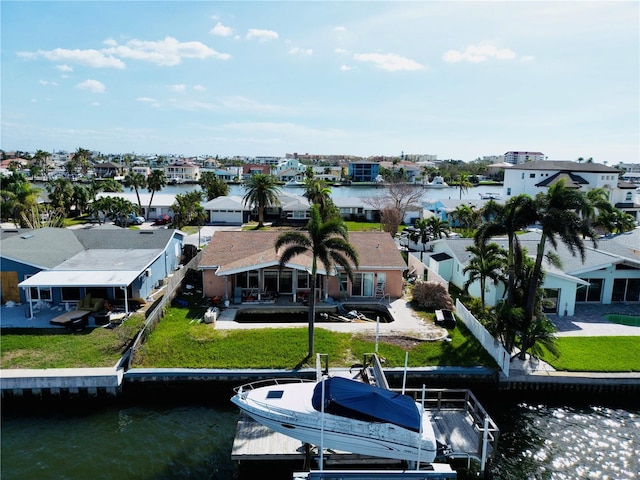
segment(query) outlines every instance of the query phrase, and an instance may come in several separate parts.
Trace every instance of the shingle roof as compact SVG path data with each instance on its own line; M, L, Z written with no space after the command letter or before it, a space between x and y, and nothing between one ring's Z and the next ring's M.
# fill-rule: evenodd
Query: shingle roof
M559 161L548 160L544 161L527 162L522 164L515 165L509 170L553 170L579 172L589 172L593 173L597 172L608 173L619 173L619 169L596 163L579 163L571 161Z
M565 182L565 187L570 188L580 188L581 185L588 185L588 182L583 178L573 173L569 172L559 172L555 174L536 184L537 187L554 185L562 180L566 181Z
M276 240L283 231L219 231L214 234L211 241L204 250L200 264L200 268L208 269L213 268L220 268L220 272L242 271L258 266L278 265L279 260L274 247ZM397 269L404 270L406 265L395 243L389 234L384 232L350 232L349 241L354 247L358 253L360 270L375 269ZM293 258L291 263L301 268L310 268L312 259L307 255L303 255Z
M2 257L46 269L50 269L54 267L84 250L83 246L72 230L48 227L39 229L19 229L17 234L3 235L0 250Z

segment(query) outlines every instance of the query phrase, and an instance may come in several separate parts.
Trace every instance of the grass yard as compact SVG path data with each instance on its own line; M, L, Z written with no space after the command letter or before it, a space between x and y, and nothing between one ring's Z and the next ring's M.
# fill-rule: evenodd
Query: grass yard
M77 332L71 332L67 330L49 329L12 329L8 331L3 331L0 337L0 368L5 369L21 368L26 369L107 367L114 366L120 359L126 348L139 330L144 320L142 317L134 315L120 326L114 329L99 328L87 329Z
M560 353L558 359L548 352L543 355L543 359L557 370L568 371L615 372L640 372L640 336L629 336L623 337L615 336L613 337L558 337L557 342Z
M137 367L148 367L219 368L223 369L244 368L269 368L290 369L315 366L315 362L306 360L308 338L306 324L299 327L276 329L268 328L244 330L217 330L210 325L191 321L203 314L195 309L174 309L167 312L140 351L136 353L133 364ZM495 367L494 363L465 328L453 330L451 342L425 342L403 338L379 338L378 353L386 359L385 367L403 367L405 359L405 351L409 351L408 362L411 367L428 365L469 366L485 365ZM331 367L348 367L363 360L365 353L375 352L375 338L329 331L317 326L315 332L315 352L328 354Z

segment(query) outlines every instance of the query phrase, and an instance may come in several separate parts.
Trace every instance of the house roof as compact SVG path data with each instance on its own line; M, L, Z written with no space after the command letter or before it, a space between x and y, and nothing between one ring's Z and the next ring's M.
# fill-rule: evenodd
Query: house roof
M571 161L545 160L547 161L534 161L512 166L509 170L535 170L558 171L586 172L591 173L619 173L619 169L596 163L579 163Z
M559 172L555 174L536 184L537 187L546 187L554 185L562 180L566 181L565 182L565 187L570 188L579 188L583 185L588 185L589 183L583 178L573 173L569 172Z
M39 229L21 229L3 230L0 254L4 258L45 269L51 269L85 249L75 234L73 230L47 227Z
M222 209L227 210L237 210L250 211L252 206L245 206L243 202L243 197L238 195L234 195L232 196L221 196L213 199L203 204L203 208L206 210L218 210Z
M211 241L204 250L200 263L200 269L215 269L218 275L226 275L242 271L269 266L276 266L279 262L279 257L274 247L276 240L283 231L219 231L214 234ZM390 269L401 270L406 269L406 265L395 243L389 234L384 232L349 232L349 242L355 248L359 258L359 270ZM289 266L299 269L310 269L312 264L312 257L308 255L300 255L292 259ZM327 274L323 271L320 263L318 272Z

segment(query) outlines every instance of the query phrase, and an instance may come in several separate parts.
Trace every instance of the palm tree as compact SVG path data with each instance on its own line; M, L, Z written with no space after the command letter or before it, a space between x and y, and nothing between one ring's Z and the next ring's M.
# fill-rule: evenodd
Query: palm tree
M30 211L37 207L38 190L33 187L24 174L15 172L7 177L0 175L0 210L2 219L12 219L15 225L23 226L22 217L23 212Z
M481 240L475 242L474 245L467 247L466 250L474 255L463 269L463 274L469 274L467 281L464 284L464 288L467 292L470 285L477 281L480 283L481 295L481 303L483 311L485 306L485 294L486 280L490 278L496 286L500 281L506 282L503 273L506 261L506 251L500 247L497 243L486 243Z
M142 188L146 188L147 184L147 180L145 176L141 173L129 173L124 179L124 186L129 188L135 191L138 203L139 212L142 212L142 207L141 203L139 190Z
M310 207L310 219L307 226L307 234L297 231L289 231L282 234L276 240L275 249L280 255L279 265L281 270L289 261L298 255L307 253L312 255L312 263L310 275L309 313L308 320L309 327L308 350L308 359L314 354L315 292L318 260L322 263L328 275L336 265L343 269L349 278L353 280L353 266L357 267L359 263L357 253L353 246L348 242L348 230L342 218L336 217L323 223L317 204Z
M213 171L207 171L203 172L198 182L203 190L206 192L206 197L207 201L223 196L227 196L229 192L229 187L227 183L216 175Z
M307 178L305 181L305 192L303 196L308 199L310 203L318 205L322 220L323 221L327 221L335 212L335 207L331 198L331 189L329 188L324 180L312 178Z
M579 212L584 211L586 201L583 193L578 190L567 188L563 179L551 186L546 194L538 194L535 199L535 205L539 223L542 228L541 238L538 244L535 263L526 298L524 325L532 324L536 302L536 294L542 275L542 262L545 255L545 250L547 239L555 249L557 245L557 236L569 249L574 256L578 252L584 262L585 250L583 238L588 237L595 243L595 233L589 223L580 217Z
M422 245L422 251L424 251L426 243L430 240L430 228L427 219L420 218L415 221L414 225L414 229L411 230L408 236L411 241L418 244L418 240Z
M493 202L487 202L483 210L484 222L475 234L478 241L485 241L490 238L499 235L506 235L508 239L507 260L508 270L507 303L513 304L515 296L516 272L516 265L522 257L522 252L517 235L518 231L535 222L536 216L536 211L533 198L528 195L523 194L511 198L504 206Z
M79 147L74 154L73 159L73 164L75 168L79 168L83 174L87 174L89 167L89 160L91 156L91 152L89 150Z
M174 204L172 204L171 208L174 213L173 223L175 228L179 229L191 224L195 221L199 221L200 212L204 210L200 204L202 200L202 192L197 190L193 191L176 195Z
M264 225L264 212L266 208L280 203L278 197L280 190L278 186L276 177L269 174L258 173L251 176L246 182L244 187L247 192L242 199L245 206L249 204L253 205L258 211L258 223L257 228L262 228Z
M467 189L473 187L473 184L469 181L468 177L468 173L464 172L460 172L457 179L458 183L459 191L459 198L461 199L463 192L465 193L469 190Z
M64 178L58 178L46 184L46 187L51 205L58 211L66 217L69 215L73 201L73 186L71 182Z
M45 177L48 177L49 166L48 165L48 158L50 157L50 153L42 150L38 149L35 153L33 157L36 166L40 167L40 171L44 173Z
M147 217L151 209L152 204L155 193L161 191L167 184L167 179L164 170L160 169L152 170L147 179L147 190L151 195L149 203L147 213Z
M110 206L111 210L110 215L115 219L116 223L123 227L127 227L127 219L128 215L136 210L136 206L131 201L127 200L122 197L112 197L111 205Z
M450 229L449 222L438 217L434 215L427 219L427 224L431 238L435 240L436 239L440 239L444 236L449 237Z

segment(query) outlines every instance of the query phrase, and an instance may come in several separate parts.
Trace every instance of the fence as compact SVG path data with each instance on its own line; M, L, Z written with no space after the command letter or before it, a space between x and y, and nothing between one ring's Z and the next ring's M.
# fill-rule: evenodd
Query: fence
M509 376L510 356L508 352L503 347L485 328L467 309L461 301L457 298L456 303L456 314L486 350L498 364L502 371L507 377Z
M138 334L133 344L129 350L126 365L126 369L130 368L134 352L138 350L146 340L164 314L165 309L175 297L177 291L181 285L184 278L191 269L197 269L203 252L202 250L187 263L174 272L166 281L164 292L163 296L155 302L147 312L145 323L142 329Z

